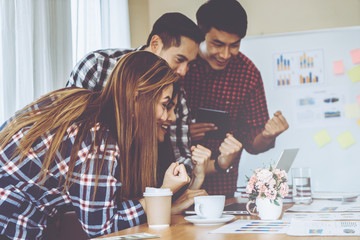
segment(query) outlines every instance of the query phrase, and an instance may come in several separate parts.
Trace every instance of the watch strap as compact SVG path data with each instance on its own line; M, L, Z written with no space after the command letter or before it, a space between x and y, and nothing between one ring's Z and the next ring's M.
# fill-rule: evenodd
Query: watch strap
M221 173L228 173L230 169L231 168L226 169L226 170L221 168L218 163L218 158L215 158L214 166L217 171Z

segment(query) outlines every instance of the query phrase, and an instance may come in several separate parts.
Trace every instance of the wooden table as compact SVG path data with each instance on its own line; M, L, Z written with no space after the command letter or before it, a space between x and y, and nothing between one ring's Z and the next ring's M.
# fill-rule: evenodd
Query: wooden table
M338 237L322 237L318 236L304 237L299 237L289 236L285 234L217 234L219 233L214 234L208 233L224 225L208 226L197 226L189 222L184 219L185 215L173 215L171 221L170 227L157 229L148 227L147 223L104 236L99 238L125 235L139 233L148 233L162 236L158 238L153 239L180 240L237 240L241 239L254 240L295 240L299 239L304 240L318 240L327 239L334 240L355 239L359 239L359 237L346 237L342 236ZM230 223L240 219L246 220L257 219L256 217L244 215L236 215L234 219L227 223ZM234 199L228 200L227 204L239 200L235 198ZM284 206L287 208L291 206Z

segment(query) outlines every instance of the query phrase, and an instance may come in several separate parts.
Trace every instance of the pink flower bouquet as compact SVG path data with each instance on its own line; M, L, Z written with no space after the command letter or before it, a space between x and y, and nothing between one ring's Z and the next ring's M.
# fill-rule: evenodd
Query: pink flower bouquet
M283 198L288 195L287 175L285 171L280 169L273 169L270 165L270 169L256 169L253 176L251 178L247 177L248 183L245 192L249 194L249 200L256 200L256 198L266 198L270 199L270 201L275 203L275 205L279 205L278 201L277 203L278 198Z

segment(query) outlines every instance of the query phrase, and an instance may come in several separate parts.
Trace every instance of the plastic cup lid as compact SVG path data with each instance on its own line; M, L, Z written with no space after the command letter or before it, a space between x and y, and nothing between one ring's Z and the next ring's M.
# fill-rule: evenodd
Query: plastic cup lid
M144 196L169 196L173 195L170 189L168 188L160 188L146 187L144 194Z

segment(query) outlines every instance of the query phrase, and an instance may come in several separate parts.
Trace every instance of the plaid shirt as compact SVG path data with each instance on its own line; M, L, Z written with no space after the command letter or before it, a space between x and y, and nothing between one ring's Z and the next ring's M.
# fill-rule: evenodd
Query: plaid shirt
M224 70L218 71L213 70L206 61L198 57L190 67L183 84L187 94L188 105L191 111L192 116L196 118L196 111L198 107L202 107L228 111L230 116L230 128L235 138L241 142L246 150L250 153L255 153L252 147L252 143L255 137L263 130L264 126L269 118L263 84L260 73L254 64L245 56L239 52L228 64ZM218 194L233 195L236 190L240 158L233 163L233 167L229 173L217 173L207 176L203 186L209 194ZM219 153L218 149L223 139L206 139L201 142L213 152L213 158L217 157Z
M47 224L48 219L61 214L61 209L70 207L76 211L83 228L91 238L111 233L146 222L146 217L140 202L130 200L115 202L115 195L122 185L118 180L119 168L118 164L119 150L116 142L107 129L103 136L100 147L96 148L95 152L88 154L92 144L94 133L100 130L99 124L90 130L81 145L75 165L72 185L64 190L63 186L70 163L70 151L58 152L55 159L55 164L50 166L45 184L41 184L39 175L45 155L53 138L53 134L48 132L38 139L26 155L24 160L20 163L18 155L10 161L12 154L31 126L26 127L20 130L12 137L4 148L0 150L0 235L4 235L12 239L42 239L42 233ZM95 200L93 198L95 178L94 159L96 153L106 158L98 179L98 185ZM63 140L63 145L68 149L72 149L78 130L78 126L74 124L68 128ZM109 144L105 151L105 140Z
M69 87L80 87L95 91L100 91L105 84L111 72L114 68L118 60L124 55L130 52L145 49L145 45L135 49L106 49L94 51L89 53L77 63L71 74L66 86ZM188 109L186 103L184 89L181 88L178 98L178 103L175 110L176 112L176 124L170 127L170 140L173 147L174 154L176 161L184 164L189 172L190 172L192 168L191 159L189 130L188 128L189 124Z

